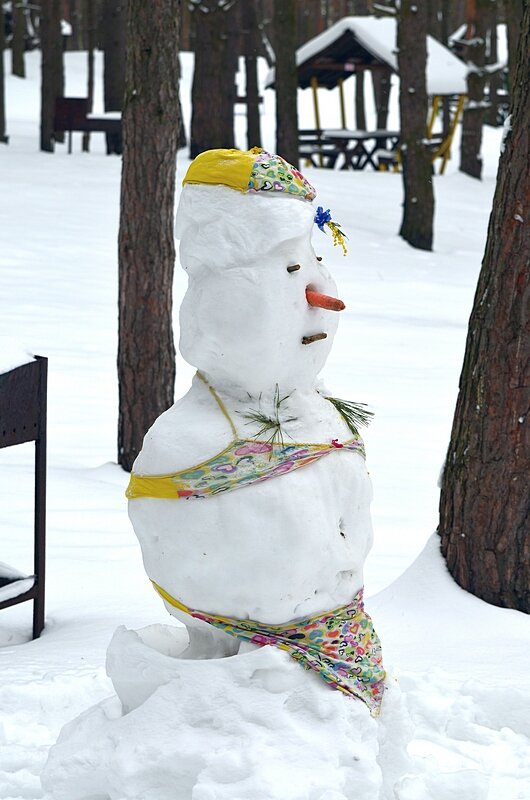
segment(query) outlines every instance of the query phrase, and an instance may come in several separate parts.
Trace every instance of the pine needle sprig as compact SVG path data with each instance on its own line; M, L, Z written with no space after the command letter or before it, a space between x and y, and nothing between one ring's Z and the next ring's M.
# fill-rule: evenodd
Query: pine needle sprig
M326 397L327 400L332 403L344 420L351 433L355 436L360 437L359 428L360 427L369 425L374 415L372 411L368 410L367 404L343 400L339 398L330 397Z
M270 445L277 444L284 446L284 436L283 425L290 422L296 421L297 417L290 417L280 421L280 412L282 403L290 397L290 394L280 398L280 392L278 384L276 384L273 406L274 411L272 416L267 415L260 409L252 409L247 413L241 415L248 420L247 425L256 424L260 426L256 434L256 439L261 437L267 435L265 443ZM291 437L285 432L287 436Z

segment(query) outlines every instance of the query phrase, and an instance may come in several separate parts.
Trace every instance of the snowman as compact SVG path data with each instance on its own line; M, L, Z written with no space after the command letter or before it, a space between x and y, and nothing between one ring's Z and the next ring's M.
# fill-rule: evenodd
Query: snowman
M315 220L321 229L327 223L338 243L344 245L341 230L320 207L315 218L314 190L301 173L278 156L254 148L248 151L218 150L203 152L191 163L185 178L177 216L180 259L190 282L180 310L181 355L198 369L188 393L158 418L147 433L127 490L130 517L141 546L146 572L170 613L185 624L190 642L181 659L224 658L267 644L288 652L304 669L313 671L334 688L364 702L375 715L379 710L385 678L379 641L363 605L363 565L373 539L370 515L371 488L358 429L360 408L329 396L317 379L330 351L342 308L334 280L312 246L311 235Z

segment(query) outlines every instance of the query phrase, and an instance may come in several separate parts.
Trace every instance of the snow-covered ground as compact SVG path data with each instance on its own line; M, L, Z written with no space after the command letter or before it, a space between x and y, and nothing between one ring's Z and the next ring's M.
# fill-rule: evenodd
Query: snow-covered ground
M370 403L376 416L365 437L375 496L373 511L375 545L365 567L367 604L383 644L386 663L397 680L411 732L395 731L378 764L393 777L384 800L528 800L530 796L530 688L528 684L529 625L525 615L489 606L459 590L447 575L433 533L437 525L438 477L448 442L469 315L484 246L500 144L500 130L485 129L485 177L480 183L458 173L456 152L445 177L435 179L436 207L435 252L413 251L397 235L401 211L401 177L390 174L305 170L318 191L318 203L330 208L349 236L349 256L345 259L317 229L313 239L334 274L346 307L323 377L334 395ZM28 642L31 625L30 603L0 612L0 800L36 800L45 796L38 777L63 724L115 692L105 672L105 651L119 624L135 629L169 620L143 572L139 546L127 518L124 491L128 478L115 464L117 412L117 269L116 264L120 160L104 155L103 135L95 134L90 155L80 153L80 136L75 136L72 156L59 144L54 155L38 153L39 53L27 55L28 79L7 78L8 147L0 145L0 337L8 336L20 349L49 357L49 448L47 626L39 641ZM0 560L31 574L32 444L0 451ZM193 799L333 800L371 798L368 782L351 794L342 761L327 793L314 793L286 781L282 795L242 794L236 789L237 769L211 768ZM85 56L66 55L66 94L85 95ZM266 92L262 119L264 146L274 150L272 92ZM184 55L182 96L185 114L189 120L190 57ZM177 395L187 390L194 369L178 361ZM325 92L322 99L330 128L337 125L334 94ZM175 309L183 296L186 278L176 266ZM310 97L302 93L301 124L310 126ZM238 146L245 147L243 115L237 115ZM319 732L313 721L307 735L316 749ZM179 156L178 177L182 178L188 162L184 151ZM96 797L120 800L117 792Z

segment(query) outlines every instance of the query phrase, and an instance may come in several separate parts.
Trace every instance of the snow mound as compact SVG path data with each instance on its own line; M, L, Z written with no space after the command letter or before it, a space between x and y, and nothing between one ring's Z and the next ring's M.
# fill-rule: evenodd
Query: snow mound
M155 624L137 632L121 627L116 632L108 652L107 669L120 698L108 698L65 726L51 753L42 778L43 786L55 800L254 800L372 800L383 796L383 771L394 780L407 769L403 733L406 726L399 689L393 684L385 698L385 710L381 724L372 719L364 705L331 689L314 674L305 672L285 653L268 646L229 658L192 660L174 657L185 645L182 628ZM401 742L398 748L388 742Z

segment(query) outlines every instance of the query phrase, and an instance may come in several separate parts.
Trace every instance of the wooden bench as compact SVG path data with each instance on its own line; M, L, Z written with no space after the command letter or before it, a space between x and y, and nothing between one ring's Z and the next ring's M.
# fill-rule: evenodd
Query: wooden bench
M304 159L314 167L321 167L334 168L338 155L336 148L332 143L326 143L323 139L323 129L300 129L298 132L298 141L299 157Z
M68 132L68 154L72 153L72 132L102 132L110 134L120 134L122 127L121 117L97 116L89 114L89 103L87 98L59 97L55 101L54 132Z
M47 386L47 358L36 356L35 360L0 375L0 448L35 441L34 528L34 575L26 576L13 568L4 569L0 584L6 591L1 593L7 598L0 600L0 610L33 599L33 638L38 638L43 629L45 621L45 525L46 503L46 408Z

